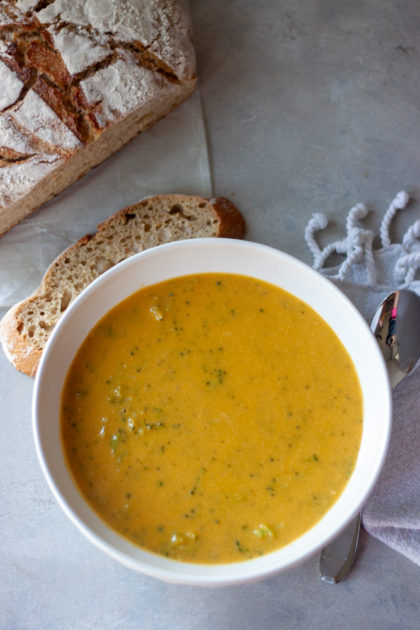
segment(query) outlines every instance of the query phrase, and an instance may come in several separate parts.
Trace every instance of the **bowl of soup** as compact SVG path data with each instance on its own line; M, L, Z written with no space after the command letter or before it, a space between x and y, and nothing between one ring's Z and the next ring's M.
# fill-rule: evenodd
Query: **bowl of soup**
M33 428L38 456L50 488L67 515L90 541L127 567L169 582L213 586L257 580L297 564L318 551L340 532L365 502L381 470L389 440L391 417L390 389L384 361L370 329L352 303L328 280L288 254L256 243L226 239L197 239L176 242L146 250L109 270L89 286L65 312L47 344L36 376L33 403Z

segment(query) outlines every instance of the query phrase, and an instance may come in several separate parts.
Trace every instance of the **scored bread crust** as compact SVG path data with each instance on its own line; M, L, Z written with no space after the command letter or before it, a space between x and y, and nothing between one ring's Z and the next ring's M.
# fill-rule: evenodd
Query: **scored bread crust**
M0 3L0 236L31 212L56 195L170 112L189 96L195 86L195 56L188 19L174 0L13 0Z
M240 211L226 198L211 199L177 194L168 194L149 197L120 210L99 225L96 234L85 236L61 253L49 266L39 286L32 295L12 307L0 322L0 339L6 356L16 369L32 377L35 373L44 347L54 327L63 313L78 294L96 278L114 265L139 252L154 246L182 239L212 237L243 238L245 231L245 223Z

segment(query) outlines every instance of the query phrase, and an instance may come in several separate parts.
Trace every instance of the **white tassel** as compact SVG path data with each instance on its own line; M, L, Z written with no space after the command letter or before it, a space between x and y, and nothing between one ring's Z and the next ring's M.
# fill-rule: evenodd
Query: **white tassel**
M407 250L411 250L416 241L420 238L420 220L417 220L413 225L409 227L406 233L403 238L402 242L403 246Z
M414 252L401 256L397 261L395 265L394 270L396 276L400 281L404 280L407 285L411 284L414 281L417 270L420 269L420 252Z
M349 212L346 221L346 228L348 236L354 229L359 229L355 222L366 217L368 213L368 210L365 204L357 203Z
M312 216L305 230L305 240L309 248L313 255L314 259L314 269L318 269L322 268L323 263L322 256L321 257L322 252L317 243L314 236L315 232L326 228L328 223L327 219L325 215L321 213L317 213Z
M418 248L420 245L420 220L417 220L413 225L409 227L402 241L404 252L397 261L394 268L397 279L404 280L407 285L411 284L414 280L418 269L420 269L420 252ZM417 246L417 250L413 251L416 246Z
M380 235L382 247L388 247L391 245L390 232L389 234L390 225L394 217L398 210L404 209L407 205L409 200L409 195L404 191L400 191L396 196L386 212L381 223L380 230Z
M314 257L314 269L318 270L322 269L327 259L332 253L343 254L347 257L340 266L336 277L343 280L353 264L360 261L365 257L368 282L372 284L375 274L375 270L374 259L372 251L373 233L358 226L356 222L366 217L368 210L365 204L359 203L354 206L349 212L346 221L347 236L342 240L338 240L321 249L315 241L314 233L326 227L328 223L325 215L319 213L314 215L307 225L305 232L305 239Z

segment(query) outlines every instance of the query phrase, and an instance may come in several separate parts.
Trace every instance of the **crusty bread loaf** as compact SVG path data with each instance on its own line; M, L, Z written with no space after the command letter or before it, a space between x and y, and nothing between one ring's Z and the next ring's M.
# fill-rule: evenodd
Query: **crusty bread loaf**
M168 242L188 238L219 237L242 238L245 231L245 224L241 214L231 202L223 198L207 199L195 196L175 195L161 195L147 198L116 213L100 225L95 235L85 236L66 250L49 266L39 287L32 295L10 309L0 323L0 337L5 353L12 364L19 370L29 375L34 375L44 347L53 328L66 308L83 289L103 272L119 262L145 249Z
M195 85L195 56L186 17L174 0L8 0L0 3L0 235L112 154L139 133L170 112L190 94Z

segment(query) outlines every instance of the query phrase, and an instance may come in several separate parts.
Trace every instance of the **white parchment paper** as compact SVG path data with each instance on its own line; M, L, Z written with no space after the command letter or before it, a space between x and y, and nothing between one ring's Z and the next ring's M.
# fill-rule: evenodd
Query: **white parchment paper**
M180 193L210 196L212 191L206 139L198 86L195 92L176 110L93 170L81 180L67 189L0 238L0 313L18 301L28 296L38 285L46 269L52 260L67 247L85 234L94 232L98 224L119 209L149 195L165 193Z

